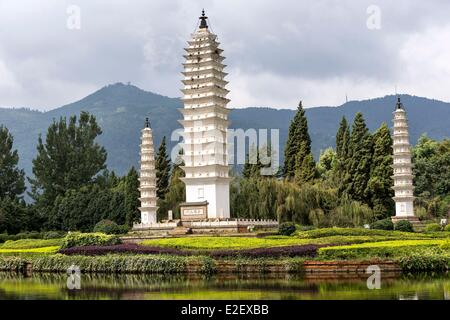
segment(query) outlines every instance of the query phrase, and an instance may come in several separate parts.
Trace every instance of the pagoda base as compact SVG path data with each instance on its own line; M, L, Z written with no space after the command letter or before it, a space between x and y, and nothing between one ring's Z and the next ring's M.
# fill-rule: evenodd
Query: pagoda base
M180 220L164 221L160 223L141 225L135 225L129 236L142 237L168 237L175 236L175 234L182 235L175 230L185 230L189 229L189 231L182 234L227 234L250 233L256 230L278 229L278 222L274 220L236 219L204 219L200 220L196 220L184 221Z
M202 201L204 202L188 202L180 204L181 219L183 222L188 221L196 221L203 220L208 218L208 207L209 203L206 201Z
M419 232L423 231L424 229L424 224L415 216L392 216L391 219L394 224L402 220L409 221L413 227L414 231Z

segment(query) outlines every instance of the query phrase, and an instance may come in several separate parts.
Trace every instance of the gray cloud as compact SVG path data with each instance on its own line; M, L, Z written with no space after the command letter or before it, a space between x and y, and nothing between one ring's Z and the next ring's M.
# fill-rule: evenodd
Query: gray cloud
M259 106L294 107L300 97L309 105L327 105L340 104L347 93L351 99L360 99L393 93L396 85L403 92L450 100L450 92L442 85L450 81L450 45L446 45L450 31L450 24L446 15L450 8L449 1L422 1L416 0L386 1L293 1L245 1L158 0L146 1L104 0L94 1L18 0L20 1L0 1L0 106L30 107L46 109L74 101L109 83L129 81L145 89L171 96L179 96L183 47L195 28L200 10L205 7L210 18L213 31L218 34L227 58L232 106ZM67 7L73 3L81 8L81 30L67 30ZM369 30L366 25L368 15L366 11L369 5L377 5L381 11L381 30Z

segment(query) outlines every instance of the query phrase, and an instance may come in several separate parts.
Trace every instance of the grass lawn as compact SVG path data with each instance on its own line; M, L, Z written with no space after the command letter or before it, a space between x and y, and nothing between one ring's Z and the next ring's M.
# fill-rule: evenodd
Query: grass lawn
M50 239L46 240L38 239L23 239L14 241L9 240L2 244L0 244L0 250L3 249L25 249L40 248L44 247L61 246L62 242L62 239Z
M9 255L21 255L30 253L31 254L50 254L55 253L61 248L62 239L50 239L46 240L38 239L23 239L19 240L13 241L10 240L0 245L0 254Z
M146 240L141 243L142 245L168 247L183 249L209 250L220 249L231 249L262 248L311 244L330 245L359 244L369 242L378 242L392 240L421 240L428 241L438 238L445 237L449 237L450 233L442 233L436 236L425 234L399 232L395 231L372 230L345 228L329 228L300 232L290 237L284 236L271 236L263 238L229 237L194 237L172 238Z
M30 253L45 254L49 254L56 253L60 248L60 246L50 246L48 247L33 248L25 249L6 249L0 248L0 254L26 254Z

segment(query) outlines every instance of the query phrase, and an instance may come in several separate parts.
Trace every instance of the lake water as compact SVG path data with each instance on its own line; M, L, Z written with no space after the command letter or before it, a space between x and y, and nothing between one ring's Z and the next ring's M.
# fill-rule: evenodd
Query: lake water
M450 299L450 274L429 275L399 275L388 278L381 278L381 289L367 289L367 277L314 278L291 275L248 276L222 275L208 277L185 275L104 275L100 274L92 275L81 275L81 290L68 290L67 285L67 276L63 274L41 274L35 273L28 277L14 273L0 273L0 299L140 299L189 299L193 300L212 299L298 299L306 300L315 299L437 299Z

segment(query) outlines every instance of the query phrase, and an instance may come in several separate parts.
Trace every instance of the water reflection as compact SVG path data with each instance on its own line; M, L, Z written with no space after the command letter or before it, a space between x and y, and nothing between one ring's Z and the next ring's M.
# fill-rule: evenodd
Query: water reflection
M347 275L331 276L268 275L264 276L246 275L220 275L209 277L190 275L125 275L81 274L81 290L68 290L66 283L68 277L64 274L39 274L35 273L28 277L14 273L0 273L0 299L162 299L295 299L440 299L449 299L450 294L450 274L442 274L389 275L382 277L381 290L368 290L366 283L367 277L358 277Z

